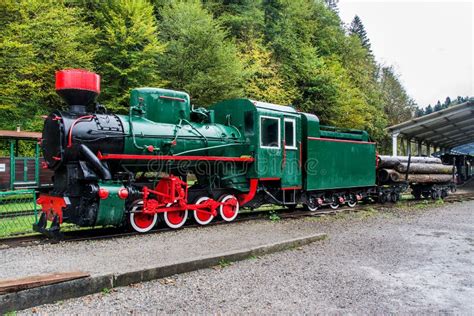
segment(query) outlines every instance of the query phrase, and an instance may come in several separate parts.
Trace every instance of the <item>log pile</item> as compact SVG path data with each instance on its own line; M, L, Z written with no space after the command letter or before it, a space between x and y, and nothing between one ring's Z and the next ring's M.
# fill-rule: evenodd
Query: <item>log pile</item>
M453 167L449 165L443 165L440 159L432 157L411 157L409 162L409 157L401 156L394 157L392 156L379 156L377 173L378 181L381 184L395 183L407 181L410 183L445 183L453 181L452 172L453 174ZM408 179L406 176L408 172Z

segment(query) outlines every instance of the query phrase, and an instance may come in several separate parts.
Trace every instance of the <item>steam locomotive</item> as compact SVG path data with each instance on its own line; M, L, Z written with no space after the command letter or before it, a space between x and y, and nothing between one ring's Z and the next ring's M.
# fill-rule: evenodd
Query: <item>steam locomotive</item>
M264 204L276 204L293 208L299 203L312 212L325 204L337 209L343 203L353 207L363 199L397 200L401 191L407 188L402 185L377 185L376 169L376 145L365 131L323 126L315 115L296 111L293 107L277 105L246 99L225 100L206 108L193 108L188 93L157 88L132 89L128 116L110 113L95 101L100 92L100 76L94 73L74 68L56 72L56 91L68 105L68 111L55 110L45 119L41 145L47 168L54 170L53 188L40 194L38 201L42 208L40 219L34 226L35 230L49 234L58 234L61 223L71 223L81 226L129 226L139 232L148 232L160 221L172 228L181 228L189 218L204 226L217 217L229 222L234 220L242 207L254 209Z

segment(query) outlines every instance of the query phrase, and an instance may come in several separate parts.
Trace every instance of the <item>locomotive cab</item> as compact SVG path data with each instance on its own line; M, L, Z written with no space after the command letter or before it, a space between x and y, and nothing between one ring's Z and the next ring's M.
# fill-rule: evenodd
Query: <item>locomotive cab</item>
M210 108L216 113L216 122L223 123L229 122L238 127L251 145L252 156L256 158L256 163L252 165L249 171L249 177L257 178L283 190L294 190L301 189L302 183L302 155L301 140L302 130L301 115L293 107L278 105L246 99L238 99L219 102Z

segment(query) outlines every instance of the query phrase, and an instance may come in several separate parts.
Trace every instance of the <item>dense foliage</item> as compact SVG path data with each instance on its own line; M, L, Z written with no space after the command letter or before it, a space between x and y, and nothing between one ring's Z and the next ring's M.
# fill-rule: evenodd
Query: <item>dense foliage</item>
M39 130L41 125L40 115L60 106L61 102L54 92L54 71L64 68L86 68L100 73L102 78L100 102L112 111L126 111L128 94L131 88L141 86L158 86L187 91L195 104L205 106L226 98L247 97L279 104L292 104L300 110L317 114L323 123L368 130L374 139L383 142L386 138L385 127L411 117L415 109L413 100L408 96L393 70L377 64L371 51L370 40L360 18L356 16L351 25L345 26L338 16L337 0L138 0L69 0L55 1L33 0L2 0L0 4L0 73L0 129L11 129L20 123L23 129Z

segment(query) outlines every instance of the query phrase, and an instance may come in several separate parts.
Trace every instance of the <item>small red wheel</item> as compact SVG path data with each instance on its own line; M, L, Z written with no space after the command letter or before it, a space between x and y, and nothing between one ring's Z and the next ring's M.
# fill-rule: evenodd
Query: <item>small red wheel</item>
M219 213L223 220L228 222L232 221L237 217L239 210L239 203L237 198L233 195L229 194L226 194L220 197L219 201L224 204L219 206Z
M141 212L143 206L143 202L139 201L133 206L132 211L129 218L130 219L130 223L133 229L138 232L143 233L150 231L155 225L157 221L157 214L149 214Z
M168 227L175 229L182 227L185 223L187 219L188 215L188 210L183 210L185 211L175 211L167 212L163 213L163 217Z
M194 218L198 224L202 225L206 225L210 223L214 217L214 216L206 212L202 212L198 210L194 211ZM209 197L205 196L198 198L195 203L197 205L201 204L210 199Z

